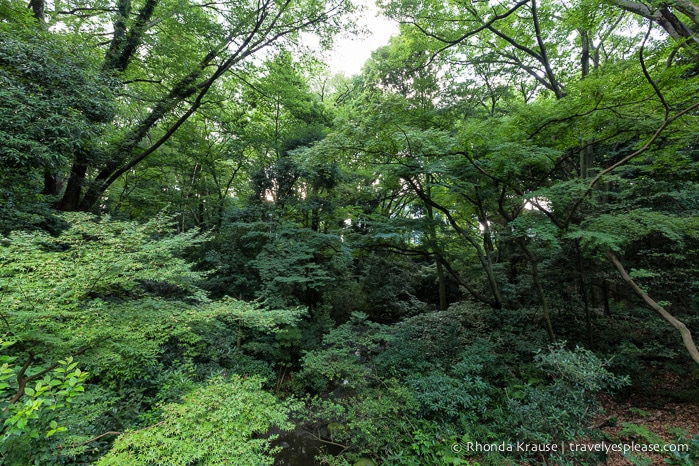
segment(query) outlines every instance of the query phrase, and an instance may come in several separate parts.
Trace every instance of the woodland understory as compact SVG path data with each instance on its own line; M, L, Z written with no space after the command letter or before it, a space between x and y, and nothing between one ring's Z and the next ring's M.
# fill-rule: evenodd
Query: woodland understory
M319 443L315 465L695 465L699 459L699 355L693 338L699 330L699 5L691 0L380 0L380 13L401 23L399 33L371 55L358 76L332 75L323 59L337 36L359 34L361 9L350 0L53 0L0 0L0 465L283 465L291 432ZM575 444L657 445L661 452L553 451L542 446ZM469 444L531 445L540 449L470 451Z

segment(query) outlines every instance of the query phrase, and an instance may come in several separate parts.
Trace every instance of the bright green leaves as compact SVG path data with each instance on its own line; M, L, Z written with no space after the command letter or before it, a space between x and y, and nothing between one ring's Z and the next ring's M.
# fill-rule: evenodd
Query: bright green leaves
M41 306L49 313L54 305L66 309L78 310L84 301L96 298L106 299L123 298L132 293L142 296L153 293L148 285L154 282L168 283L173 289L167 291L198 300L204 299L201 292L194 283L202 278L202 274L193 272L183 260L175 256L176 252L197 242L193 234L161 237L170 221L161 217L141 226L125 223L105 221L98 223L89 215L66 216L72 226L57 237L39 234L15 233L1 249L4 265L2 276L15 293L20 293L20 288L29 286L27 298L14 302L9 309L26 309Z
M198 285L206 274L194 271L181 257L183 251L204 239L196 232L174 235L171 221L161 216L145 224L98 219L86 214L64 215L66 229L55 237L38 233L17 232L0 242L0 288L3 294L2 326L14 337L1 345L7 354L0 357L0 389L3 401L18 398L8 409L6 451L12 450L19 464L25 464L32 453L27 438L34 438L34 447L51 457L60 440L64 446L72 444L71 455L84 453L84 442L97 434L81 414L109 430L115 430L102 410L116 402L121 422L131 425L136 419L129 409L147 410L161 387L141 388L144 383L157 384L151 378L176 370L199 381L219 369L257 373L265 364L247 359L240 351L240 340L249 333L281 335L281 329L291 328L306 314L303 309L273 310L228 298L212 303ZM209 430L235 418L241 423L221 432L225 436L244 425L246 429L216 450L210 464L226 464L233 456L249 454L251 465L267 460L268 440L245 441L252 432L263 433L270 424L283 425L283 408L273 415L274 397L260 392L258 379L253 382L235 382L251 389L250 397L238 399L236 410L200 427ZM100 384L89 397L98 401L94 407L73 402L87 384L88 374ZM236 384L217 388L196 414L213 410L221 393L231 394L240 387ZM261 410L249 419L243 407L255 405ZM181 454L179 439L172 441L173 458ZM193 428L200 426L198 418L189 419ZM70 356L80 354L81 368ZM180 407L164 408L164 412L175 413ZM161 399L169 399L167 390Z
M16 341L6 340L0 337L0 393L4 393L10 386L10 384L15 375L14 365L13 362L17 359L15 357L4 354L5 350L16 343Z
M400 35L390 39L389 44L376 50L364 68L363 76L367 79L369 83L386 91L394 92L407 98L418 107L427 108L432 106L433 101L440 99L440 92L438 76L440 69L432 60L433 49L424 35L418 34L403 26Z
M209 309L222 315L221 319L225 321L233 321L248 329L252 329L264 332L278 332L281 325L295 325L306 314L306 310L301 308L294 309L272 310L258 307L253 304L236 300L227 297L219 301L210 304Z
M58 238L40 234L15 233L0 245L0 284L4 292L5 322L16 337L31 343L27 348L43 358L57 359L78 351L87 352L83 357L91 372L115 383L139 373L142 364L155 365L166 341L191 349L200 347L203 333L232 324L234 335L239 326L272 332L275 325L295 322L300 313L279 311L268 314L257 307L232 300L211 303L198 285L204 274L195 271L179 256L183 250L202 241L195 232L177 235L169 235L170 221L161 217L143 225L105 220L99 222L87 215L66 216L71 225Z
M61 413L53 414L48 413L64 409L69 409L75 398L85 391L84 385L88 375L77 367L78 363L70 357L57 363L55 368L42 378L32 380L24 389L24 395L7 407L7 412L11 415L4 421L4 440L12 436L25 435L35 438L40 434L41 426L48 424L49 428L45 433L46 437L65 431L66 427L57 425L56 417Z
M235 377L229 380L219 378L210 380L207 384L189 393L180 404L169 404L162 406L162 421L143 429L128 432L117 440L111 452L96 464L103 466L134 466L138 465L185 466L193 464L213 466L234 464L244 466L271 465L274 459L269 455L274 451L269 444L273 437L263 437L272 426L286 430L293 428L287 418L289 407L278 401L273 395L261 390L261 379L254 377L243 378Z
M0 414L1 427L0 452L12 465L21 458L21 452L28 443L37 442L34 449L38 452L46 447L40 440L68 430L62 420L75 400L85 389L85 384L88 374L77 367L78 363L74 361L72 357L59 361L46 369L33 375L27 374L25 366L19 367L15 362L17 357L1 354L0 359L0 404L3 408ZM18 342L2 340L3 350Z
M263 66L256 70L256 75L241 79L245 86L243 90L243 105L247 105L246 117L247 123L242 136L247 140L254 153L249 153L249 157L255 161L258 167L272 165L274 160L287 155L290 150L310 144L323 137L330 119L319 98L310 91L308 77L302 73L306 65L302 60L296 59L288 52L282 52L265 62Z
M353 20L347 17L355 8L348 0L285 2L191 2L180 0L105 0L89 3L64 0L45 5L49 26L32 56L22 58L22 51L3 38L3 51L9 51L0 62L0 72L8 58L21 62L34 75L28 90L0 74L1 101L10 102L0 124L0 134L9 144L0 151L0 167L7 161L40 170L49 166L53 180L45 191L63 196L59 203L62 211L91 210L100 206L100 198L113 183L158 149L180 129L190 116L198 115L239 93L239 89L230 92L238 77L255 66L251 57L264 54L272 45L295 50L299 33L314 34L327 44L338 31L353 29ZM119 93L119 107L114 109L104 98L112 95L100 88L105 76L116 79L108 88ZM304 105L293 108L298 118L315 118L313 105ZM26 180L27 189L33 193L40 190L43 172ZM67 42L86 48L87 52L80 54L72 47L58 46L63 35ZM46 57L55 63L43 74L37 72ZM45 97L53 92L60 98L53 109ZM105 122L115 123L103 134L94 128ZM89 76L94 85L91 92L86 92L84 76ZM11 6L5 15L20 20ZM58 174L67 185L64 191L57 179ZM238 127L235 136L241 140L244 136ZM90 56L90 60L75 60L76 56ZM58 133L40 134L46 128ZM225 129L213 129L221 135Z
M645 210L634 210L627 213L617 213L613 215L602 215L585 223L584 230L575 230L567 234L568 237L581 239L584 246L590 250L602 253L608 249L619 251L632 245L652 240L661 240L672 244L680 250L684 249L685 241L697 241L697 231L699 231L699 220L696 216L686 217L681 217Z

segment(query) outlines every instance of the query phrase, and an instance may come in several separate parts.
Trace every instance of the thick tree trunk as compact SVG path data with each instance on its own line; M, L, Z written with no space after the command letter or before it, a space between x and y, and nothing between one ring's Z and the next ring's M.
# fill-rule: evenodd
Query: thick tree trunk
M611 307L609 301L609 283L607 280L603 280L601 287L602 293L603 305L605 312L606 317L612 317Z
M56 176L48 172L44 172L44 187L42 193L44 195L54 195L58 194L59 186L58 181Z
M456 272L451 266L442 256L435 254L436 259L442 263L444 269L462 286L470 293L472 297L478 301L486 304L496 309L502 309L502 303L489 298L479 293L477 289Z
M130 29L126 28L131 10L131 0L118 0L117 9L118 14L114 24L114 32L109 48L106 53L102 69L104 73L109 74L125 70L131 58L140 44L148 22L152 16L159 0L147 0L139 12L136 20ZM77 156L73 164L64 194L57 206L59 210L70 211L82 210L87 211L93 209L104 190L101 183L107 178L103 169L95 181L91 184L83 197L83 191L90 162L92 158L90 154L82 153ZM141 123L130 137L115 151L107 164L107 169L110 173L117 169L155 123L161 115L146 128L142 127L148 120ZM161 109L157 106L149 117ZM178 90L176 86L173 92Z
M87 166L83 161L81 157L78 157L72 167L65 191L57 206L58 210L67 211L77 211L80 204L82 188L87 171Z
M545 72L552 89L557 99L561 99L565 94L554 72L548 56L546 44L545 45L541 31L536 0L532 0L531 4L532 18L535 30L537 43L539 50L539 55L540 61L544 67Z
M430 240L433 244L432 249L435 256L436 267L437 267L438 282L439 304L440 310L446 310L447 305L446 300L446 291L444 271L443 266L439 259L440 254L440 250L437 243L437 239L436 230L434 224L434 215L433 206L429 203L425 203L430 223ZM431 175L428 175L427 197L431 198L431 189L429 185L432 182Z
M581 60L581 77L584 78L589 75L590 67L590 51L591 49L590 44L590 40L588 32L584 30L579 31L581 38L582 45Z
M681 21L667 5L656 9L652 9L643 3L631 0L616 0L613 2L622 9L641 16L653 21L662 27L668 34L673 39L682 47L686 49L695 61L699 62L699 37L698 39L695 32L699 27L699 7L690 1L684 0L676 0L671 3L673 8L687 16L693 25L691 27Z
M147 0L139 12L135 22L127 32L125 24L129 19L129 15L131 10L131 0L120 0L118 5L119 15L115 23L115 32L108 51L105 58L103 70L110 72L116 71L121 72L125 71L129 62L137 49L141 44L143 34L159 2L158 0Z
M29 0L28 8L32 9L33 15L40 25L45 25L45 0Z

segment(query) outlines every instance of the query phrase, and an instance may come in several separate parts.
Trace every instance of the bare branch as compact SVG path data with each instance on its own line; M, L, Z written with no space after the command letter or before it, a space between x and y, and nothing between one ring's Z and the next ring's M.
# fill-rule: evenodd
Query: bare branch
M665 120L667 120L669 116L670 110L669 106L656 83L650 75L648 71L645 63L644 54L644 48L652 30L652 21L649 25L648 31L645 35L639 51L639 59L642 70L644 75L646 79L653 88L655 92L662 104L665 110Z
M684 323L680 321L673 316L665 309L661 306L639 287L626 271L621 262L615 253L611 251L607 251L606 256L612 263L620 274L625 282L630 285L633 290L648 306L659 314L680 332L684 345L693 360L699 365L699 353L689 330Z

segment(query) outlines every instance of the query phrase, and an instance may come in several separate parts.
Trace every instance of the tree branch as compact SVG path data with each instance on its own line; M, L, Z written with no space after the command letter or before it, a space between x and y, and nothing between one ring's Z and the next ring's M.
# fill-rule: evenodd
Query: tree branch
M634 281L627 272L619 259L615 253L610 250L606 253L607 258L611 261L626 283L630 285L633 290L648 306L659 314L680 332L684 345L693 360L699 365L699 352L692 338L691 333L684 323L677 319L645 293Z
M650 75L648 71L645 63L644 54L644 49L648 38L652 30L652 22L650 22L648 30L644 37L643 41L639 50L639 59L642 70L644 75L646 79L652 87L662 104L665 110L665 120L667 120L670 112L670 108L664 97L661 92L656 83Z
M583 200L589 195L596 184L606 175L620 166L624 165L634 158L646 152L659 137L666 128L676 120L698 108L699 108L699 101L681 111L669 119L666 119L649 140L640 148L621 160L601 172L592 180L587 188L580 198L575 203L571 209L563 225L567 228L575 212L579 207Z
M26 384L32 381L42 377L54 369L58 367L59 363L58 362L54 363L41 371L28 377L24 377L26 371L33 361L35 357L34 353L30 351L29 353L29 357L17 375L18 387L17 393L12 398L9 403L14 405L25 393ZM106 336L101 338L100 338L88 345L73 353L70 357L75 357L80 355L93 348L97 345L111 338L111 336Z

